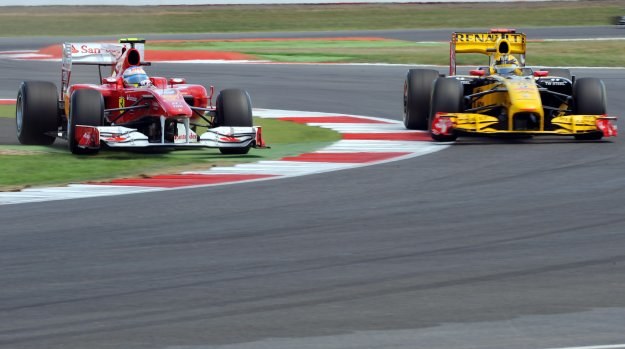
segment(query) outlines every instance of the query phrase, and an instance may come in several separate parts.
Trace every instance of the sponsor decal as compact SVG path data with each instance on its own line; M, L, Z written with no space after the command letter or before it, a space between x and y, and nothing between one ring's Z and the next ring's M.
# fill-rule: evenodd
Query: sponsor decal
M170 103L170 105L174 108L180 109L184 108L184 104L177 100Z
M431 132L436 135L451 135L452 130L454 125L452 121L447 117L442 117L438 115L436 115L432 124L432 127Z
M122 95L120 98L119 96L119 108L125 108L125 99Z
M185 134L181 134L179 135L175 135L174 138L175 141L182 140L182 141L186 141L186 136ZM189 137L190 141L197 141L197 134L193 133L191 133Z
M456 33L456 42L469 43L495 43L501 39L505 39L510 41L512 43L523 43L523 34L511 33Z
M544 85L555 86L563 86L567 85L567 82L560 79L555 79L551 78L553 79L545 79L542 81L546 84Z
M71 45L71 51L72 55L91 55L106 54L110 54L116 57L120 55L122 47L114 45L88 44L83 44L77 47L75 45Z

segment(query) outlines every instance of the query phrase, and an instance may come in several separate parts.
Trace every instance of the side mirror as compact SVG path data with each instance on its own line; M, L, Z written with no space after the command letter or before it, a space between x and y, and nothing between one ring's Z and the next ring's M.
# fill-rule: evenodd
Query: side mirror
M185 84L186 83L186 79L182 78L171 78L168 80L168 84L173 86L174 85L181 84Z
M485 70L471 70L469 74L472 76L485 76L486 72Z

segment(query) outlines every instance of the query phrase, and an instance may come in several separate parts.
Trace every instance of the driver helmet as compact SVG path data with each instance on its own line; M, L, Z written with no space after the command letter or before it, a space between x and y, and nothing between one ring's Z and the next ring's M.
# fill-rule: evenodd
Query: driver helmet
M508 74L515 74L519 68L518 61L514 56L510 55L502 55L499 60L496 61L495 66L495 73L505 75Z
M123 79L125 86L132 87L137 87L145 85L150 81L145 71L139 66L133 66L126 69L123 74Z

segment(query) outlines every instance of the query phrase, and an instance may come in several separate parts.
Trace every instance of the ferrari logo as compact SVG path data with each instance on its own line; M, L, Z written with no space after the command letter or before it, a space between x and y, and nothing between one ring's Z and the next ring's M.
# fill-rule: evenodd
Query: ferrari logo
M125 98L123 97L119 97L119 108L125 108Z

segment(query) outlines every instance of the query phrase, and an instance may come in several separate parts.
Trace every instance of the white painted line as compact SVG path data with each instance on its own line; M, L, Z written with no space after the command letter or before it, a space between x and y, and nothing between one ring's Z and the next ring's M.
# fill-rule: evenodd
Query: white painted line
M128 186L95 185L83 184L73 184L63 187L54 187L28 188L18 192L0 192L0 205L5 204L12 204L55 200L85 198L90 197L107 196L129 194L161 190L159 188Z
M551 349L625 349L625 344L615 344L613 345L605 345L589 346L573 347L553 348L548 348Z
M360 119L379 121L386 123L399 123L399 121L393 120L377 117L358 115L338 113L317 112L311 111L296 111L288 110L270 109L254 108L254 115L264 118L299 118L322 117L335 116L348 117L352 117Z
M404 124L373 124L351 123L307 123L311 126L316 126L333 130L342 133L386 133L390 132L395 133L409 133L414 131L405 129Z
M40 51L36 50L7 50L5 51L0 51L0 55L7 54L21 54L32 53L36 53Z
M297 114L289 114L294 112L293 111L283 110L276 110L258 109L254 108L254 115L263 118L297 118L320 117L325 117L331 114L326 113L306 111L298 111Z
M353 167L353 164L337 163L310 162L288 161L262 161L262 162L251 164L242 164L231 167L216 167L206 171L194 171L184 172L184 174L232 174L236 173L247 174L265 174L281 176L285 177L296 176L332 171L340 170Z
M186 63L193 64L225 64L229 63L236 64L263 64L272 63L271 61L261 60L218 60L197 59L193 60L151 60L152 62L172 64Z
M438 151L450 146L446 143L443 143L411 141L394 141L372 140L341 140L323 149L324 152L406 152L417 152L421 154Z
M28 59L37 60L46 60L51 58L53 56L43 54L31 53L18 53L12 54L0 53L0 57L3 58L13 59L18 60Z
M581 38L559 39L546 39L532 40L528 40L528 42L543 42L541 41L550 42L559 42L580 41L620 41L625 40L625 37L608 37L606 38Z

